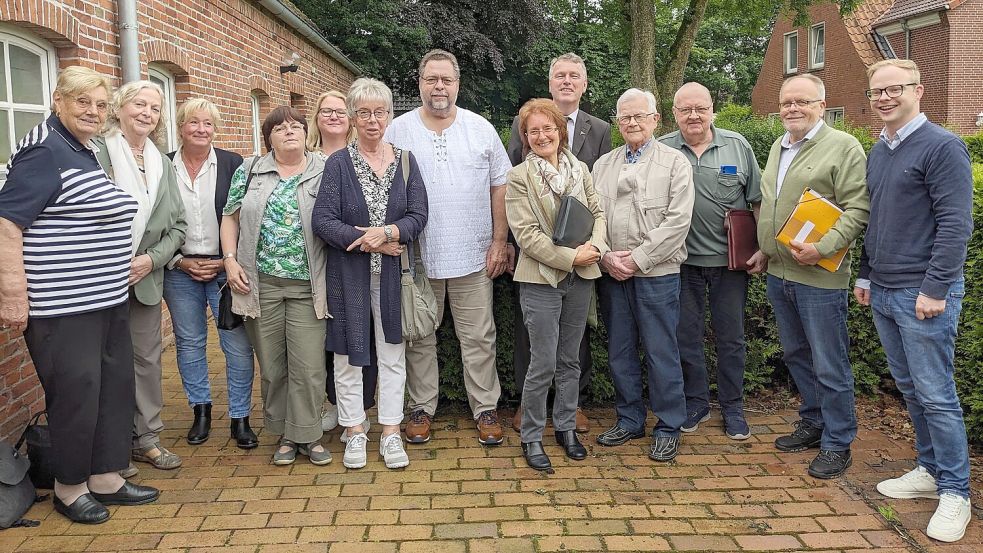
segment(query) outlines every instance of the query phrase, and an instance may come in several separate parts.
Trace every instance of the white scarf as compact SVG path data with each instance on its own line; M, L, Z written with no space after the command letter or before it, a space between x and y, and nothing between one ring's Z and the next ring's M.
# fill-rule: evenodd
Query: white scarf
M144 167L145 173L141 172L128 144L119 130L105 137L113 173L112 178L118 186L138 201L139 209L132 222L132 251L135 256L156 203L160 182L163 172L162 157L156 146L148 138L144 151Z

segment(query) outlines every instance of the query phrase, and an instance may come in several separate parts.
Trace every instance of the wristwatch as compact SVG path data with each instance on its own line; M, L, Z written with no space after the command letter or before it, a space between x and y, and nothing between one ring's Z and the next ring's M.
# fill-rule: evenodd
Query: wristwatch
M386 243L392 242L393 238L393 231L390 225L385 225L383 228L385 235Z

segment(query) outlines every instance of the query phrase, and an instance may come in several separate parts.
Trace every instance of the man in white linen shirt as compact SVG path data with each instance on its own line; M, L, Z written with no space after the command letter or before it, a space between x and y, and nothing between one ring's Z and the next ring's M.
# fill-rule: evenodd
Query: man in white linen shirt
M495 128L479 115L455 105L459 89L460 71L455 55L442 50L432 50L422 57L419 67L419 84L422 106L393 120L384 138L395 146L412 151L419 164L428 192L429 220L420 240L422 260L437 299L438 319L442 319L445 297L449 302L461 348L465 385L471 410L477 425L479 442L485 445L501 444L503 436L497 413L497 405L501 392L496 365L496 332L492 305L493 279L503 273L509 265L507 242L508 229L504 204L506 175L512 166ZM436 349L436 335L406 346L407 378L410 416L405 431L409 443L426 443L430 438L430 428L437 404L439 376Z

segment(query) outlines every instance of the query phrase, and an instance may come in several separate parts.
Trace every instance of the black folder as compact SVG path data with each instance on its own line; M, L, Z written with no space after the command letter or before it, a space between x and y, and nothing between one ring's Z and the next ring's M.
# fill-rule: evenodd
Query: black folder
M567 195L562 197L555 221L552 241L556 245L572 248L576 248L589 240L592 235L595 220L592 212L574 196Z

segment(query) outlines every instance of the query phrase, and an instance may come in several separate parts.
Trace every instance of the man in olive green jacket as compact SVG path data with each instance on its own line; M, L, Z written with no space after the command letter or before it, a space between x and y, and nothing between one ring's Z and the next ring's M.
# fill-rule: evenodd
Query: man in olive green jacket
M850 253L833 273L817 265L819 261L852 244L865 227L870 211L865 179L865 155L859 142L849 134L828 127L823 122L825 90L821 79L807 73L787 79L780 90L780 116L787 133L772 146L761 183L762 199L758 231L759 250L750 261L754 272L767 271L767 294L775 312L785 362L801 395L800 420L791 434L777 439L775 445L780 451L800 451L819 446L820 452L810 465L809 474L818 478L833 478L842 474L851 464L850 446L856 435L857 424L854 408L854 379L848 356L849 341L847 331L847 290L850 285ZM844 211L828 233L815 243L791 242L788 248L775 239L806 187L841 207Z

